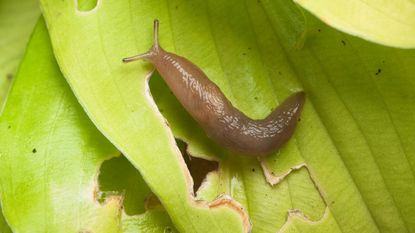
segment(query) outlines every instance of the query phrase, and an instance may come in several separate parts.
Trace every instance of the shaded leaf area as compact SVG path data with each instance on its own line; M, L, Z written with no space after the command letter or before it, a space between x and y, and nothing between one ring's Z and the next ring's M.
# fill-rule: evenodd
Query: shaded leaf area
M122 210L122 195L108 197L102 204L97 199L99 191L97 178L101 164L119 153L95 127L85 115L61 74L54 58L44 21L40 20L36 27L19 71L4 112L0 119L0 168L1 200L4 214L13 231L18 232L121 232L125 227L125 232L135 232L139 229L144 232L163 232L166 228L173 229L169 218L162 209L155 211L148 211L140 215L126 216ZM137 182L134 186L140 186L145 193L148 189L141 178L137 178L135 173L127 176L135 176ZM139 202L128 202L130 206ZM122 169L126 165L113 168ZM121 177L127 180L131 177ZM114 183L120 181L113 179Z
M10 233L12 232L5 219L4 218L3 214L2 213L1 209L0 210L1 211L0 214L1 212L0 217L0 232L5 233ZM0 207L1 208L1 205Z
M366 0L349 1L345 0L294 0L294 1L320 18L326 23L344 32L361 37L365 39L390 46L405 48L415 48L415 5L413 1L409 0L388 1Z
M17 70L18 65L24 52L25 47L36 21L40 14L39 4L37 0L21 0L17 1L13 0L0 0L0 36L1 34L0 40L0 115L3 108L3 104L9 90L10 85Z
M198 199L212 200L221 193L229 194L241 203L248 212L255 232L317 232L414 232L414 201L409 194L415 192L414 168L415 164L415 118L410 118L415 114L413 67L415 55L413 50L402 51L372 44L334 30L306 13L302 15L296 5L282 0L210 1L172 1L130 2L110 1L100 2L93 12L76 16L73 3L44 0L43 4L60 67L82 105L98 128L119 148L141 173L165 206L174 222L182 232L202 232L209 226L211 231L232 232L240 222L236 220L221 222L232 214L215 215L213 221L205 221L206 212L199 212L187 200L192 187L188 172L171 135L148 94L146 80L152 68L144 62L127 65L121 64L120 58L146 51L152 43L152 20L157 17L160 21L160 40L164 48L186 57L202 68L211 80L216 83L235 106L253 118L264 118L286 97L293 92L304 89L308 98L294 137L278 152L268 157L260 164L256 158L241 157L223 149L212 142L189 116L171 94L159 76L153 75L150 87L158 108L167 119L175 135L189 144L190 155L220 161L219 171L210 173L196 195ZM262 166L271 178L290 174L272 187L264 177ZM84 53L88 49L95 53Z

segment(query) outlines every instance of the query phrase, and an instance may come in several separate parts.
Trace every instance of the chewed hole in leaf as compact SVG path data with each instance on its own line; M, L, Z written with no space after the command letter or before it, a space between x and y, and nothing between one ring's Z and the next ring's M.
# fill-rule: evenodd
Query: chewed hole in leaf
M182 127L190 127L195 130L191 136L193 140L209 140L209 147L209 152L218 152L216 149L221 147L210 141L203 130L189 114L184 109L177 99L170 90L159 74L156 71L149 80L149 85L152 96L160 112L172 125L170 126L175 133L175 128ZM182 154L193 180L193 189L195 194L205 179L207 174L212 171L218 170L219 164L215 161L211 161L195 157L187 153L187 145L184 141L177 139L177 144ZM183 137L183 135L179 133L178 137ZM184 136L184 138L189 138L188 136ZM203 135L202 139L199 135ZM198 134L197 139L196 139L196 134ZM213 154L218 155L218 153Z
M77 2L77 7L79 11L83 12L87 12L92 10L97 6L98 0L76 0Z
M194 157L187 153L187 144L184 142L180 140L176 140L179 148L182 153L184 159L194 182L194 186L193 187L195 194L205 179L208 173L213 171L217 171L219 167L219 163L215 161L210 161L205 159Z
M123 206L126 214L131 215L141 214L145 212L145 208L144 204L151 191L136 168L123 156L119 156L106 161L101 166L98 178L99 189L97 198L100 203L103 203L108 197L116 195L123 197Z

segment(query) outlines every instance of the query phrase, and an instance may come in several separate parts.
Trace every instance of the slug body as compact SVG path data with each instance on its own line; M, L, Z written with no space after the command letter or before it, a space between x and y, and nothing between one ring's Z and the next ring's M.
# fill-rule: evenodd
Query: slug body
M139 59L143 59L153 63L156 68L173 93L179 101L195 120L199 123L209 136L218 143L232 150L245 155L266 155L276 150L291 137L296 127L305 98L305 94L302 92L295 93L289 97L282 103L268 116L264 119L256 120L250 118L233 106L216 84L209 80L202 70L185 58L165 51L158 45L158 21L154 20L154 46L146 53L132 57L123 59L125 63Z

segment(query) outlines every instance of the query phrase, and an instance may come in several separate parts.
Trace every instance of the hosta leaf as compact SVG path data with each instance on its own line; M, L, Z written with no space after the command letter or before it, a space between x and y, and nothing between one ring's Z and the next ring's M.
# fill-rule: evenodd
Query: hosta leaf
M415 5L413 1L409 0L396 0L392 1L388 0L383 1L375 0L357 0L353 1L343 0L294 0L294 1L320 18L326 23L338 29L350 34L355 35L374 42L390 46L406 48L415 48Z
M43 19L38 24L30 42L5 109L0 121L0 196L5 216L14 232L130 232L139 230L143 232L163 232L165 228L173 229L168 217L162 209L146 212L142 215L128 216L122 213L122 195L114 195L99 203L98 173L102 162L120 154L99 132L87 118L64 80L54 59L46 28ZM147 192L148 188L143 182L136 182L136 186ZM126 176L120 179L131 180L135 176L120 172ZM114 165L113 169L122 169ZM101 172L106 173L104 167ZM139 177L135 181L143 180Z
M211 213L212 219L206 219L207 210L196 208L191 195L191 181L187 181L188 174L169 131L147 93L146 80L152 68L144 62L127 65L121 64L120 58L146 51L151 45L153 19L158 18L161 23L161 43L165 48L188 58L202 68L221 89L234 105L253 118L263 118L282 100L292 92L304 89L307 95L307 101L295 135L286 146L260 163L254 158L241 157L221 148L207 138L203 132L180 106L157 75L152 76L150 88L162 115L166 117L175 135L188 143L190 154L219 161L219 171L210 173L198 193L197 199L212 200L222 193L227 193L240 202L248 212L255 232L298 231L319 232L414 232L415 201L408 194L415 193L415 180L413 171L415 166L415 118L407 117L415 114L415 82L411 77L414 71L415 52L411 50L403 51L372 44L334 30L306 13L302 14L294 4L283 0L211 1L98 1L98 6L89 12L79 12L73 2L43 0L42 4L60 67L78 99L91 119L104 134L140 171L146 181L165 206L174 223L182 232L235 232L241 222L238 215L226 209L219 215ZM231 216L232 220L223 221L216 225L219 221Z
M138 168L144 179L161 201L180 231L187 232L241 232L246 231L250 228L248 219L240 206L230 199L223 197L210 204L196 201L192 194L192 180L172 135L151 99L147 89L146 77L150 75L150 69L139 64L126 66L121 63L121 58L136 50L135 47L145 49L149 44L139 44L135 42L152 36L147 33L147 28L141 28L135 32L132 27L119 26L119 23L137 24L146 18L149 23L154 19L158 11L164 10L163 16L167 18L166 3L152 2L147 3L149 8L153 8L153 12L149 11L145 16L145 8L137 8L139 2L117 1L99 1L96 8L87 12L79 12L74 1L42 1L42 5L54 47L56 57L64 74L78 99L92 120L108 139ZM138 9L134 12L122 12L130 9ZM159 18L164 22L168 22L166 18ZM85 53L86 50L95 51L90 53Z
M0 115L3 108L3 104L9 90L9 87L17 69L18 64L22 56L27 42L32 31L37 18L39 17L40 13L39 5L37 0L21 0L17 1L13 0L0 0L0 55Z
M265 64L261 65L266 70L271 70L271 75L258 77L254 87L269 79L274 83L277 94L283 92L284 88L292 88L290 83L301 82L310 101L303 114L293 146L288 144L278 156L272 156L267 159L265 164L270 170L270 182L288 173L287 165L296 168L306 165L330 210L326 221L317 222L340 229L320 227L306 222L312 232L336 232L340 230L346 232L414 232L414 222L413 215L415 200L401 193L414 193L415 139L415 119L407 116L414 115L415 86L412 77L415 52L398 50L372 44L336 31L307 14L307 28L296 8L281 1L262 1L257 5L250 3L243 15L252 15L256 39ZM190 120L185 113L178 111L178 103L173 103L165 88L159 88L154 95L177 135L195 146L188 151L195 154L214 154L219 152L207 147L212 144L201 133L199 137L194 137L195 125L184 126ZM218 183L203 193L210 192L216 187L230 187L236 180L220 176L216 177L212 175L212 183ZM258 93L248 91L250 86L243 89L230 87L233 93L248 94L233 102L249 102ZM276 223L270 219L276 215L264 214L265 207L256 213L249 210L255 228L266 224L255 224L255 215L259 216L256 221L269 217L269 222ZM219 21L227 21L233 5L229 3L228 7L221 7L220 13L216 10L215 18ZM259 194L259 187L244 190L248 199ZM239 40L248 41L253 35L239 32ZM239 77L230 74L226 79L236 79L230 83L236 83ZM261 108L260 104L251 103L252 108ZM235 56L246 51L236 49ZM251 31L248 23L242 30ZM301 191L292 187L292 194ZM304 33L309 38L302 43ZM241 67L247 67L251 63L242 63ZM188 11L194 11L194 7L189 7ZM280 207L275 204L275 212ZM229 69L228 63L222 66ZM226 182L217 182L219 178ZM241 179L244 184L247 179ZM283 228L291 229L296 226ZM225 51L224 47L218 51ZM303 43L304 47L298 48Z

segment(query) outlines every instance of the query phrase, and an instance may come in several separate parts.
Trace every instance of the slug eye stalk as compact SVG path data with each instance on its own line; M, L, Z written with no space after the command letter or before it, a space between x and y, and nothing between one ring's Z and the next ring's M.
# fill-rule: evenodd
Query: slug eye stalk
M153 45L151 49L145 53L137 55L130 57L124 58L121 60L125 63L127 63L143 59L146 60L151 59L151 57L155 56L155 52L156 54L159 50L160 49L159 44L159 22L156 18L154 21L153 36Z

